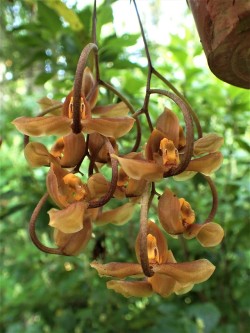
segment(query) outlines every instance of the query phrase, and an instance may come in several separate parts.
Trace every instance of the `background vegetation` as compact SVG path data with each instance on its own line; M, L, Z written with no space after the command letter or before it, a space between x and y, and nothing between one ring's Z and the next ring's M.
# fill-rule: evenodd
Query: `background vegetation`
M247 332L250 323L249 318L250 297L247 271L250 262L249 241L249 202L249 176L247 169L249 147L246 132L249 103L249 92L221 82L213 76L207 67L197 65L197 59L204 56L195 30L182 27L183 37L172 35L168 47L150 41L149 46L155 67L183 92L199 116L205 133L215 132L225 137L223 152L225 158L223 167L217 172L215 178L220 198L220 205L216 219L225 229L226 235L222 245L213 249L202 249L194 239L185 244L168 237L169 245L179 261L205 257L214 263L217 269L209 281L194 288L189 294L162 299L156 295L150 298L128 299L106 289L105 279L100 279L88 265L96 253L101 240L105 248L99 250L105 261L134 261L133 241L138 227L138 214L124 227L107 226L95 229L95 237L90 242L85 252L77 257L58 257L41 253L31 244L27 231L27 224L33 209L45 190L45 170L29 168L23 156L22 137L11 124L12 119L22 115L36 115L39 110L37 100L45 96L60 100L71 90L78 57L84 45L90 41L91 17L91 6L78 9L73 1L63 2L47 0L42 1L32 0L19 1L1 0L1 56L0 69L2 78L1 87L1 128L2 135L1 158L1 275L1 306L0 331L8 333L50 333L82 332L109 333L114 332L221 333ZM117 35L113 22L112 1L106 0L98 8L98 36L102 78L111 82L130 99L135 108L139 108L143 98L146 77L145 56L138 33ZM207 186L198 175L191 181L182 183L170 181L171 186L190 200L200 222L206 215L211 200ZM39 235L44 242L50 243L50 231L48 225L47 211L51 206L50 201L42 212L39 221ZM152 103L152 118L156 119L164 100ZM114 97L101 90L103 103L110 102ZM159 30L159 34L169 34L167 24L164 32ZM162 88L162 83L154 81L155 87ZM131 142L122 142L124 150ZM186 17L191 15L187 10Z

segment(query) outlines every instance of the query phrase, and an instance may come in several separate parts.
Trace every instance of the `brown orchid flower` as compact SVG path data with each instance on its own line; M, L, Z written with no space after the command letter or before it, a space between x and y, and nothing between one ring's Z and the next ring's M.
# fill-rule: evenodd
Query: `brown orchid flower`
M93 160L96 164L96 162L102 164L108 163L110 160L109 150L108 150L103 136L98 133L93 133L89 135L88 148L91 156L91 160ZM118 146L115 139L111 137L108 138L116 154L118 153Z
M48 166L51 162L55 163L59 163L62 167L69 168L73 168L81 162L85 154L85 149L86 145L84 137L82 133L77 134L71 133L67 135L58 139L49 151L46 146L38 142L29 142L25 147L24 151L25 157L29 164L33 167Z
M149 263L154 273L153 277L144 277L142 268L140 264L139 245L139 236L137 237L135 249L138 263L120 263L114 262L106 264L101 264L95 261L91 263L91 267L95 268L98 272L100 276L106 276L118 278L118 280L112 280L107 282L107 287L126 297L143 297L150 296L155 292L163 297L167 297L174 293L179 294L187 292L192 288L194 284L200 283L206 281L212 274L215 268L208 260L204 259L196 260L192 262L176 263L172 252L168 249L166 240L161 231L154 222L150 221L148 223L147 239L148 255ZM128 277L137 278L144 278L141 280L123 280Z
M74 255L80 252L86 245L91 236L92 229L91 218L91 212L88 208L88 201L90 197L89 191L87 185L83 183L79 177L63 169L60 165L51 163L51 166L47 176L47 189L51 198L60 209L51 208L48 212L50 218L49 225L54 228L54 241L64 254L70 255Z
M122 225L132 218L135 207L135 203L129 202L114 209L103 212L101 209L88 207L93 200L101 199L108 191L110 184L100 173L96 173L89 178L87 184L84 184L78 176L64 169L58 164L51 163L51 166L47 176L47 189L51 198L60 209L51 208L48 213L50 218L49 225L55 229L54 234L54 238L57 245L67 254L74 255L84 248L90 238L92 229L91 222L93 222L97 225L104 225L109 223L117 225ZM121 197L120 189L114 192L114 197ZM72 245L75 241L76 246Z
M68 255L73 256L77 255L85 249L92 235L92 225L91 220L89 217L85 217L82 223L82 229L76 232L63 232L55 227L54 232L54 239L55 243L58 247L58 248L64 255Z
M192 238L196 237L202 246L206 247L210 247L218 245L222 240L224 236L224 232L222 227L218 223L211 222L200 224L194 223L195 219L195 214L190 205L187 201L183 198L178 199L169 189L166 189L161 197L160 197L158 205L158 216L161 223L166 232L172 235L178 235L183 234L185 238Z
M152 132L148 140L145 150L145 158L141 152L141 154L135 153L121 157L114 155L125 172L129 177L137 180L144 179L152 182L157 181L163 178L164 174L171 170L175 170L179 165L182 158L182 151L186 144L183 128L180 125L177 116L170 110L166 108L164 111L159 117L156 123L156 127ZM223 158L221 153L217 151L223 142L223 139L215 134L210 134L195 141L194 146L193 155L198 157L191 160L185 169L186 170L176 177L180 179L183 177L192 176L198 172L208 175L218 169L222 162Z
M121 102L116 105L111 105L103 107L99 106L95 108L96 101L97 99L98 87L92 74L88 68L85 68L82 83L80 107L80 121L81 131L88 134L93 133L99 133L106 137L111 137L118 138L124 135L130 131L134 123L134 119L127 116L129 110L125 104ZM71 91L66 98L62 108L62 115L51 115L35 117L19 117L12 122L21 133L30 136L44 136L51 135L64 136L69 134L72 132L73 116L73 91ZM100 117L91 117L96 114Z
M174 180L186 180L194 176L198 171L204 175L209 176L214 172L219 169L223 161L223 156L218 150L222 145L224 141L223 138L214 133L210 133L203 136L194 142L193 154L194 158L190 162L188 166L185 171L178 175L174 176Z
M140 198L140 197L144 192L145 191L147 182L143 179L138 180L128 177L128 176L122 168L120 168L118 174L117 189L119 189L124 193L125 197L129 198L133 198L134 202L135 200ZM138 154L132 153L128 154L133 157L140 155Z

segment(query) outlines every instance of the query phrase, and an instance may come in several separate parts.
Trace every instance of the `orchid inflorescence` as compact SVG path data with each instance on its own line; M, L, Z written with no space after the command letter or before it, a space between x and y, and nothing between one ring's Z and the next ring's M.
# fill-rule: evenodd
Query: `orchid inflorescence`
M177 263L173 254L169 249L162 228L170 235L187 239L196 238L203 247L218 246L224 235L222 227L213 221L218 203L216 188L210 176L221 164L223 159L219 149L223 142L222 138L213 133L203 135L198 118L184 97L153 67L138 10L134 1L143 39L148 62L148 75L143 106L136 112L130 102L112 86L100 78L98 51L95 34L96 20L96 3L94 7L93 24L93 43L88 44L81 53L77 67L74 86L62 104L44 97L39 103L49 105L37 117L21 117L12 121L17 129L26 136L24 154L29 164L33 167L45 166L49 168L46 181L47 191L36 206L30 220L29 229L32 241L40 250L47 253L70 256L79 254L87 245L93 234L93 224L97 229L109 223L122 225L131 219L136 207L140 206L140 227L135 243L136 263L113 262L105 264L95 261L90 264L100 275L116 278L107 282L107 287L127 297L134 296L149 296L154 293L166 297L173 293L182 294L191 290L194 284L208 280L216 267L206 259ZM167 186L161 195L157 191L158 184L166 183L167 178L172 177L176 180L187 180L197 173L203 175L212 191L213 203L208 218L202 223L195 223L195 213L185 198L179 198ZM49 210L49 226L53 228L56 248L47 247L39 241L35 227L38 214L49 197L57 207ZM180 124L177 115L165 106L154 123L150 117L149 108L151 96L155 94L166 97L174 102L184 114L185 130ZM118 140L135 128L137 133L130 152L125 154L119 152ZM120 103L103 106L98 99L99 86L104 87L119 98ZM39 137L54 135L59 136L50 149L40 142L30 141L29 136ZM148 212L155 195L158 199L157 218L162 225L148 219ZM141 142L141 117L146 116L149 132L147 142ZM154 75L174 91L151 88L151 79ZM89 160L88 177L86 183L82 180L80 168L87 159ZM127 203L118 205L115 209L102 210L112 198L118 202L125 199ZM95 71L91 70L86 64L90 54L94 55ZM102 173L103 166L111 167L111 179L107 179ZM198 139L194 139L193 122L197 129Z

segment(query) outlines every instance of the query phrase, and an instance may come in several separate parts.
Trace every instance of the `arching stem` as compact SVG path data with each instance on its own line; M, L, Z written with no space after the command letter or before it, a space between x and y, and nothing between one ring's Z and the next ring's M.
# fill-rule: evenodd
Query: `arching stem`
M211 178L211 177L203 175L206 180L208 183L210 187L212 194L212 205L211 210L207 218L204 223L207 223L213 221L214 217L216 214L218 206L218 195L215 184L214 183Z
M192 117L196 127L198 135L198 138L201 138L203 135L201 126L198 118L196 114L187 100L184 96L184 95L179 92L175 87L174 85L173 85L163 76L154 68L152 68L152 71L155 76L156 76L170 88L176 95L182 99L184 103L188 106L189 110L192 115Z
M92 18L92 41L97 47L97 38L96 34L97 20L97 13L96 4L96 0L94 0L94 4ZM96 82L98 83L100 79L99 62L98 52L95 52L94 55L95 66L96 78Z
M81 116L80 112L81 98L81 93L83 74L88 58L89 55L92 50L96 53L97 53L98 49L96 44L92 43L89 43L83 50L80 56L77 66L75 77L73 92L73 120L72 129L73 133L77 134L81 132L82 129L81 124Z
M129 109L133 116L134 114L135 116L135 111L131 103L117 90L111 85L108 83L101 80L99 80L99 84L109 90L113 92L120 100L124 102ZM137 151L140 145L141 139L141 127L139 119L136 117L134 117L134 118L136 122L137 133L136 140L134 146L131 151Z
M133 1L136 13L140 28L141 34L143 39L144 47L148 64L147 82L146 85L146 91L143 105L139 113L144 113L146 117L149 128L151 132L153 131L153 127L148 108L150 97L149 93L152 75L152 68L153 70L152 62L146 38L139 12L137 6L136 1L134 0Z
M38 203L33 212L29 223L29 233L32 241L37 248L43 252L51 254L64 255L62 251L58 248L51 248L46 246L41 243L37 236L35 228L36 226L36 222L41 209L47 200L48 196L48 193L45 193Z
M141 198L141 202L140 223L139 239L140 245L140 254L141 264L144 274L148 277L150 277L154 275L154 271L150 268L149 263L148 257L147 236L148 216L149 191L149 183L147 183L145 190Z

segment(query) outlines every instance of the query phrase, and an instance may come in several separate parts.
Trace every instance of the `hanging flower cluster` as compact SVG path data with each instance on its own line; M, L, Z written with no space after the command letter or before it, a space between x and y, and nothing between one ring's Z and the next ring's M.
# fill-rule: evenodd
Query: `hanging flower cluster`
M41 250L47 253L63 255L77 255L85 248L92 236L93 224L97 228L109 223L120 225L130 221L136 206L140 206L140 229L135 242L135 252L138 263L125 263L113 262L105 264L95 261L90 264L100 275L115 278L107 282L107 287L127 297L134 296L148 296L155 293L167 298L171 293L182 294L191 290L194 285L207 280L212 274L215 268L207 259L201 259L190 262L177 263L171 250L169 250L164 232L177 237L196 238L203 247L218 246L224 235L222 227L213 221L217 206L217 192L209 175L220 167L223 158L219 150L224 140L214 133L203 135L197 117L182 95L174 89L174 93L150 87L152 73L168 86L170 84L153 67L148 53L149 72L144 102L141 110L135 112L128 100L112 86L101 80L98 65L98 50L95 42L86 46L82 52L77 67L74 87L62 104L46 99L46 103L51 105L37 117L22 117L15 119L13 123L19 131L25 135L25 157L32 167L46 166L48 170L46 182L47 192L40 200L32 215L30 222L30 233L32 241ZM167 186L161 195L156 190L157 185L165 183L167 178L172 177L177 180L187 180L197 173L202 174L209 184L213 199L213 205L208 217L204 223L196 223L194 211L184 197L179 198ZM56 207L49 210L49 226L54 229L54 241L57 248L50 248L41 243L36 234L35 225L39 212L49 196ZM149 102L153 94L162 95L172 100L183 113L186 128L182 127L176 114L167 108L159 111L159 115L153 124L149 112ZM100 84L118 96L121 102L113 105L102 105L98 98ZM124 155L118 141L136 127L137 135L130 152ZM55 142L49 149L42 143L29 140L29 136L38 137L51 135L58 136ZM146 115L149 131L147 141L141 143L141 115ZM148 219L148 213L154 196L158 197L157 217L155 222ZM90 51L94 51L96 69L95 77L86 64ZM81 171L83 161L88 159L89 163L87 179L84 183ZM103 211L103 207L113 198L118 202L118 208ZM103 165L111 168L111 179L106 179L102 172ZM198 138L194 140L193 121L197 126ZM127 203L119 204L125 198ZM138 15L142 33L143 29Z

